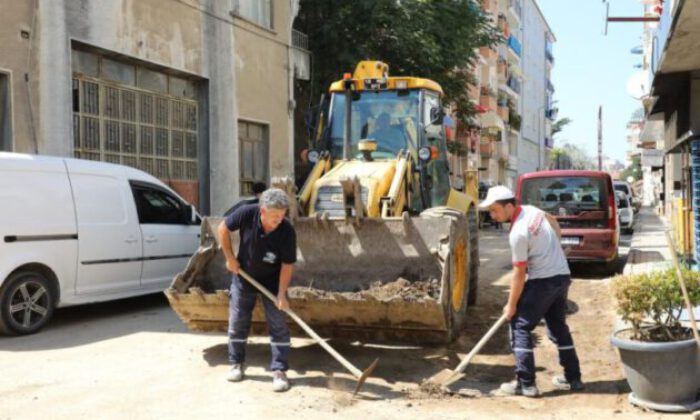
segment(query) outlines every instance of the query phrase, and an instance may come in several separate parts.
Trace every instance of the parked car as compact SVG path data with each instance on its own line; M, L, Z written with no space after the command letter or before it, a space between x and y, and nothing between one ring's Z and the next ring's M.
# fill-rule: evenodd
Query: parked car
M617 214L617 205L611 177L607 172L575 170L555 170L529 173L519 177L516 190L516 198L519 204L533 205L555 216L562 229L562 245L571 249L567 258L571 261L593 262L605 265L607 270L611 271L617 267L620 226Z
M616 191L618 213L620 225L622 232L628 234L632 234L634 230L634 226L635 216L632 205L628 196L624 192L620 191Z
M615 180L613 183L614 188L616 191L620 191L626 194L633 206L634 213L638 213L641 208L642 203L640 198L636 196L633 189L630 184L624 181L619 180Z
M12 334L27 334L36 332L48 322L57 307L104 301L163 291L168 286L175 274L183 270L188 259L197 249L201 220L194 208L163 183L145 172L124 166L93 161L0 152L0 275L0 332Z

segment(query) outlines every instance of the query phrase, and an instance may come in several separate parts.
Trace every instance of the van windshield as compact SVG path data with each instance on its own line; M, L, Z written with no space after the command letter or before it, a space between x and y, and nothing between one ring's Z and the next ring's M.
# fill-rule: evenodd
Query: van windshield
M604 178L592 177L546 177L525 179L522 183L521 190L522 204L533 205L556 216L563 228L606 227L608 215L608 197L607 184Z

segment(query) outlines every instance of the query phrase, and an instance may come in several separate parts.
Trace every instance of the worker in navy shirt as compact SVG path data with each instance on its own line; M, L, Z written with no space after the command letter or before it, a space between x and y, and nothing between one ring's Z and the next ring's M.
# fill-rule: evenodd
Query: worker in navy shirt
M270 368L273 372L273 390L279 392L289 389L289 382L286 376L290 346L290 335L283 310L289 309L286 291L292 278L293 268L296 261L296 236L293 226L284 218L289 205L286 193L282 190L272 188L262 193L259 203L240 207L223 220L218 229L220 243L225 256L227 269L233 273L230 291L229 324L228 330L229 342L229 357L232 367L227 379L233 382L242 381L244 373L245 349L251 325L252 313L259 293L254 287L238 276L240 269L244 270L277 297L277 305L266 298L262 299L271 340L272 359ZM240 243L237 257L233 253L230 235L232 231L239 231Z

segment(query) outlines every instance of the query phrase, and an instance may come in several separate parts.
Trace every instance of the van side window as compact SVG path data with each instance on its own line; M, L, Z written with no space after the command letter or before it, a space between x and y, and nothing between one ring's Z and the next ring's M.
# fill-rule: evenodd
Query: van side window
M140 224L185 224L183 204L179 200L163 191L138 185L132 185L132 188L136 202Z

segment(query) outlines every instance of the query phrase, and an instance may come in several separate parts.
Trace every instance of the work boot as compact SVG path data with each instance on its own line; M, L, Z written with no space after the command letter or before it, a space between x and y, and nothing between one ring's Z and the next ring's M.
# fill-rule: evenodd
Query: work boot
M522 395L528 397L535 397L539 396L539 392L538 388L534 385L525 385L516 380L501 384L500 389L504 394L513 396L516 395Z
M579 380L568 381L564 375L558 375L554 377L553 376L552 381L553 385L559 390L566 391L580 391L585 388L584 384Z
M290 388L290 384L288 380L284 371L277 370L273 372L273 391L278 392L282 392L286 391Z
M233 364L233 365L227 376L227 380L230 382L237 382L242 381L242 380L244 376L244 370L242 364Z

